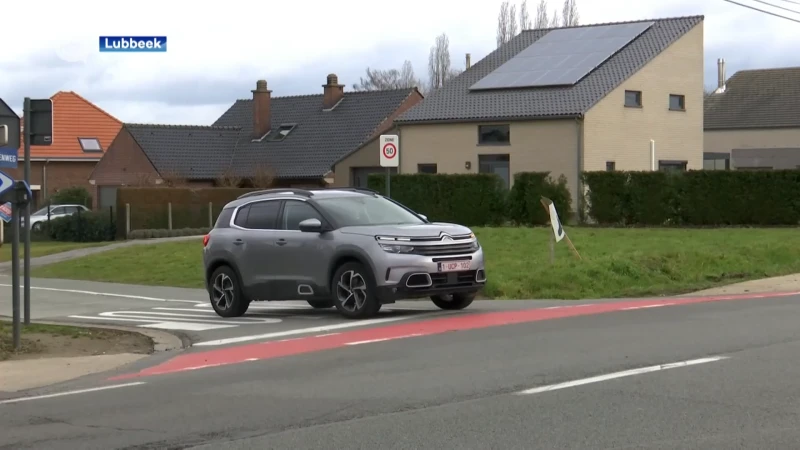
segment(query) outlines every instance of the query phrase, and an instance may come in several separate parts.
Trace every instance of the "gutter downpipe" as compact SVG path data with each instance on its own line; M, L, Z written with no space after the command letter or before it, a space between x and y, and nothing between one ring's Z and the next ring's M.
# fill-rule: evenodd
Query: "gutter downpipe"
M582 113L575 118L576 127L577 149L577 178L576 183L577 187L576 194L576 212L579 222L584 215L584 197L585 195L582 177L584 158L583 137L583 123L584 117Z
M40 193L41 201L44 201L47 196L47 166L51 160L49 158L44 161L42 168L42 184L40 188Z

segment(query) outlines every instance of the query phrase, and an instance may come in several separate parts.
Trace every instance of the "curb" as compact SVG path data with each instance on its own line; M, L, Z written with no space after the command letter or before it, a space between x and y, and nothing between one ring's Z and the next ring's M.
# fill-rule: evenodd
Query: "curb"
M88 324L80 322L64 321L49 321L33 320L31 324L71 326L75 327L123 331L143 335L149 338L153 341L153 353L157 353L175 350L181 350L191 346L191 342L188 338L157 330L147 330L131 327L94 324ZM3 316L3 320L9 319Z

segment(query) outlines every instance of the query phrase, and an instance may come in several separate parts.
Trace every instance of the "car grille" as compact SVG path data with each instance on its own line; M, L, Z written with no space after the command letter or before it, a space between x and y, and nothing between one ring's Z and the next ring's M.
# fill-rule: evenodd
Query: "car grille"
M476 276L476 271L472 270L472 271L453 272L445 273L430 273L433 288L442 287L457 287L461 285L468 286L474 283Z
M470 254L475 252L478 248L477 242L473 241L471 242L461 243L439 244L419 246L415 246L412 253L427 256L443 256L465 254Z

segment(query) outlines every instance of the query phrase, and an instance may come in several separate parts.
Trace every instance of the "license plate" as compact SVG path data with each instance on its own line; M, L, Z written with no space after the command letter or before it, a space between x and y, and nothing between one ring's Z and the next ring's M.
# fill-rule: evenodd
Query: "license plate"
M462 261L454 261L438 262L438 271L442 272L465 271L470 269L471 264L471 260L466 260Z

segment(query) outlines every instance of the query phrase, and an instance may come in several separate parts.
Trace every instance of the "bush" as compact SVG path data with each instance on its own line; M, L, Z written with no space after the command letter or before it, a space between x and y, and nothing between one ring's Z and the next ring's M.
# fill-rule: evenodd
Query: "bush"
M589 190L587 197L590 216L600 224L637 225L741 226L745 225L764 226L788 225L795 226L800 222L800 170L780 170L772 171L693 171L676 173L666 172L589 172L582 176Z
M209 228L183 228L179 229L170 230L166 229L153 229L133 230L128 234L127 239L131 240L140 239L166 238L169 237L196 236L204 235L209 232Z
M86 206L90 208L92 207L92 198L89 192L86 188L79 186L70 187L61 189L49 198L49 202L54 205L63 204L78 204Z
M98 242L114 240L116 232L115 222L111 221L108 213L98 212L81 212L81 213L57 218L50 221L48 231L50 238L56 241L73 242Z
M549 224L549 214L544 208L541 202L541 196L546 197L553 201L560 218L564 223L572 208L572 201L566 178L563 174L557 180L553 180L547 172L521 172L514 175L514 184L508 197L507 204L508 219L522 225L544 225Z
M450 222L470 226L498 225L504 221L504 212L506 192L500 177L494 174L399 174L391 176L390 196L414 211L427 216L431 221ZM385 194L385 174L371 174L368 183L370 188Z

